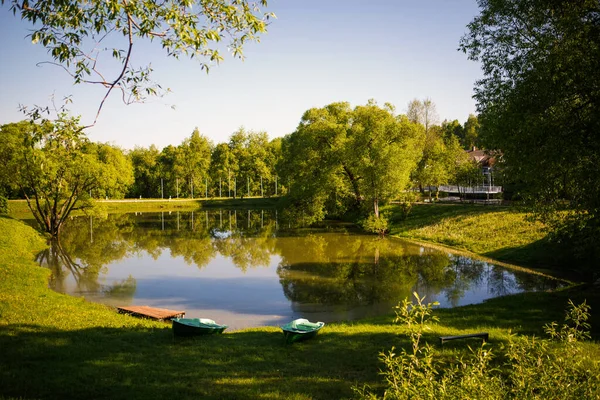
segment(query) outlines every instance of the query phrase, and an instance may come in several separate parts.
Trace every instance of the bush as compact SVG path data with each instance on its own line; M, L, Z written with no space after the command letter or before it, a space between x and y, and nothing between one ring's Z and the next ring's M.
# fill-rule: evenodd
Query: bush
M387 216L382 213L378 217L371 213L367 219L363 220L361 224L364 230L368 232L380 234L378 235L383 236L388 232L389 228L389 222Z
M383 395L384 399L543 399L585 399L600 398L600 363L587 355L580 341L589 337L589 306L585 303L578 305L569 302L564 324L560 326L556 323L546 324L545 329L552 339L542 339L509 335L508 345L502 347L504 362L499 368L492 365L494 355L485 342L480 348L471 351L471 357L466 360L460 359L454 363L441 360L433 346L420 344L421 334L428 329L426 322L431 320L432 304L423 304L423 299L415 293L416 305L404 300L398 308L396 321L407 325L412 346L412 352L403 350L397 355L393 347L389 352L380 353L380 359L385 366L382 374L385 378L387 387ZM378 399L377 395L369 392L367 388L355 389L361 398Z
M6 197L0 196L0 214L8 214L8 201Z
M404 192L397 200L399 207L400 213L399 218L400 222L406 220L412 209L413 204L417 201L417 194L414 192Z

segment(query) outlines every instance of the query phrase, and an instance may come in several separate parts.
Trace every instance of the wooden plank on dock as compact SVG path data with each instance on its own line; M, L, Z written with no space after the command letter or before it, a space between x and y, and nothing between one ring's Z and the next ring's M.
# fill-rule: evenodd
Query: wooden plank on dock
M185 315L185 311L179 311L167 309L151 307L147 306L129 306L127 307L117 307L117 310L121 313L125 313L133 316L149 318L159 320L165 320L173 318L180 318Z

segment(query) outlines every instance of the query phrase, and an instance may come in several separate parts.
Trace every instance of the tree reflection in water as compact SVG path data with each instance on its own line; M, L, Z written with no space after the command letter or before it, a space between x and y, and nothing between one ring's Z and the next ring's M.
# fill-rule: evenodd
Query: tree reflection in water
M203 210L192 212L177 212L112 214L103 219L88 217L71 218L65 226L60 242L56 242L38 256L38 262L52 270L51 287L57 291L84 294L92 293L129 302L135 297L138 276L130 276L105 286L99 283L110 266L123 259L148 255L157 262L164 262L163 254L182 259L186 264L197 266L200 278L203 269L219 256L237 268L241 275L251 276L253 269L269 267L273 258L277 260L276 273L284 295L291 303L330 306L359 307L380 304L391 305L410 295L415 290L431 299L445 300L446 306L460 305L474 291L484 291L487 297L500 296L518 291L556 288L557 283L529 274L512 272L485 262L397 240L359 234L343 227L319 229L277 229L293 225L278 219L277 211L243 210ZM67 278L76 287L68 291Z
M110 297L117 297L127 304L133 297L136 290L136 281L134 277L130 276L123 280L114 282L110 285L106 286L99 283L99 275L103 268L103 264L99 263L97 258L92 262L88 262L89 259L78 259L75 261L64 249L62 245L62 241L57 239L52 239L49 244L49 247L38 254L36 260L40 265L50 269L51 273L49 284L51 288L59 292L69 292L66 281L70 276L73 280L76 287L75 291L79 294L96 293L104 293Z

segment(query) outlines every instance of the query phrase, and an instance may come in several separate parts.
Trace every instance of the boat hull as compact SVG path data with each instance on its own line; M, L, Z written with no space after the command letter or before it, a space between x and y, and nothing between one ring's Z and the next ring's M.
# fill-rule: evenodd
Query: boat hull
M203 319L176 318L172 320L172 328L175 336L196 336L216 334L222 333L227 327L226 325L220 325L211 320Z
M291 322L281 327L285 338L285 342L289 344L306 340L310 339L315 337L319 331L325 324L322 322L313 323L305 319L299 319Z

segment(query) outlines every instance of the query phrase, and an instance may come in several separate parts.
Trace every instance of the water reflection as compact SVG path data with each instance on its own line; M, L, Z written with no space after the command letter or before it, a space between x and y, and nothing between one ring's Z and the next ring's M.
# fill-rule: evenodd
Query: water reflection
M556 287L560 283L536 275L510 271L488 263L397 240L384 240L356 233L343 226L292 230L281 229L287 222L278 220L277 211L235 210L212 211L114 214L104 219L85 217L71 219L65 227L61 241L38 255L40 264L52 270L51 287L60 292L83 296L90 300L112 305L145 304L160 307L184 309L190 317L210 317L236 328L280 323L297 316L328 321L357 318L390 312L392 306L416 290L431 301L438 300L444 306L455 306L483 301L487 298L523 291L544 290Z

